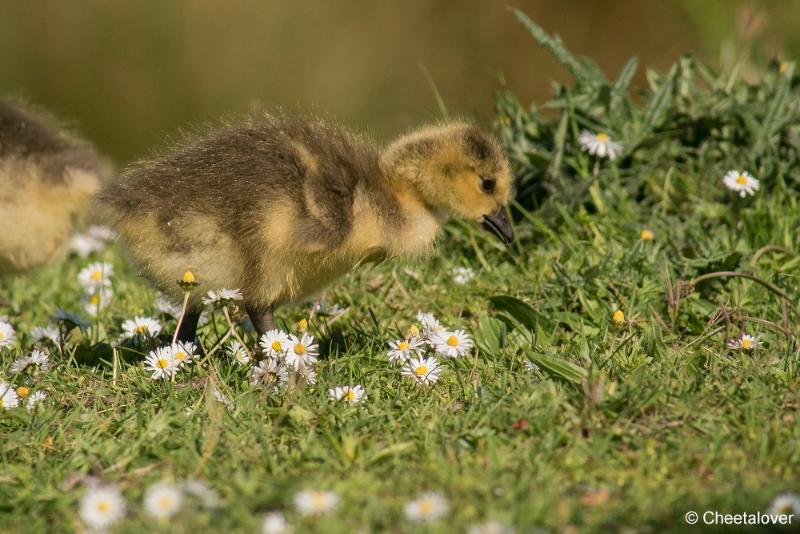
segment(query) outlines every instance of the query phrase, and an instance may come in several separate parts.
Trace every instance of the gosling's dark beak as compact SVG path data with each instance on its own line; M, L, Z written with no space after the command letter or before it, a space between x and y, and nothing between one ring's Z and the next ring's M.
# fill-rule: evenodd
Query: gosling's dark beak
M510 245L514 240L514 236L513 229L507 215L504 207L500 207L496 213L492 215L484 215L482 225L485 228L493 233L505 243Z

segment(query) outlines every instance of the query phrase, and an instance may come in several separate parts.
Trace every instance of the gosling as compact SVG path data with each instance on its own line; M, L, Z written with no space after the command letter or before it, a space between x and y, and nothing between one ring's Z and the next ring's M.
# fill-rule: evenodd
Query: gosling
M242 290L245 308L259 334L273 328L273 307L317 294L329 283L364 261L376 261L395 256L416 256L430 251L444 223L452 216L479 222L509 244L514 235L505 210L513 183L508 161L498 143L476 127L460 121L423 128L401 137L382 150L363 137L317 119L259 114L178 145L164 155L133 164L99 194L103 216L117 230L142 273L162 291L178 299L183 292L176 283L188 269L208 289L233 286ZM177 335L181 341L194 341L203 291L194 291Z
M41 111L33 111L21 105L0 101L0 220L4 221L6 231L0 232L0 276L26 271L54 260L64 251L75 222L85 212L101 185L111 175L110 165L87 143L65 129Z

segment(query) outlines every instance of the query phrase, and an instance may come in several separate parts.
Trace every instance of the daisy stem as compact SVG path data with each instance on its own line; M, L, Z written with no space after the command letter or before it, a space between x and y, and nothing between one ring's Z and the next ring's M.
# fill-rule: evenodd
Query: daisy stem
M184 291L184 296L182 308L181 313L178 319L175 332L172 339L172 344L176 343L177 337L185 315L188 307L188 303L189 297L191 290Z
M592 177L597 177L599 173L600 165L600 158L596 158L592 173Z
M224 316L229 326L229 330L233 336L241 345L247 352L249 357L253 357L254 356L236 330L232 320L231 320L228 308L228 306L224 306L223 309Z
M792 300L788 295L773 285L749 273L738 272L734 271L722 271L718 272L707 273L693 279L688 282L688 286L692 288L698 283L707 279L731 277L739 277L748 279L757 282L766 288L787 301L791 302Z
M206 353L203 359L199 360L197 365L202 366L215 351L231 336L231 331L229 328L224 334Z
M119 366L119 355L116 347L112 346L112 382L115 386L117 381Z

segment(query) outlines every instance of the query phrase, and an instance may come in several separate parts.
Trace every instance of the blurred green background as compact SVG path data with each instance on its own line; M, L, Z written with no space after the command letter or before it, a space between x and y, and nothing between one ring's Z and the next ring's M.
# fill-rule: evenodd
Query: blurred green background
M373 2L349 0L325 1L104 0L42 1L0 0L0 94L25 97L71 120L106 153L123 162L163 145L166 138L182 127L249 110L255 104L314 111L384 139L439 115L427 70L452 114L488 120L492 113L493 93L507 84L523 101L542 101L548 96L552 77L566 82L566 74L540 49L507 10L508 1L476 1L413 0ZM685 51L693 51L715 66L743 58L774 57L791 60L800 48L800 1L790 0L518 0L512 4L523 9L549 32L559 33L572 51L593 57L610 75L615 75L631 55L638 55L644 65L664 69Z

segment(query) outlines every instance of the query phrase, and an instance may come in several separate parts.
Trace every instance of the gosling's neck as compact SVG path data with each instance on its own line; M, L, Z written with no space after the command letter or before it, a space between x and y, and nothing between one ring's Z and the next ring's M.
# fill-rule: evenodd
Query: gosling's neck
M431 252L435 241L447 219L447 214L426 202L415 180L410 179L395 167L385 165L385 160L381 160L381 168L385 184L397 208L397 215L390 220L385 221L384 245L389 255L399 255L420 256Z

